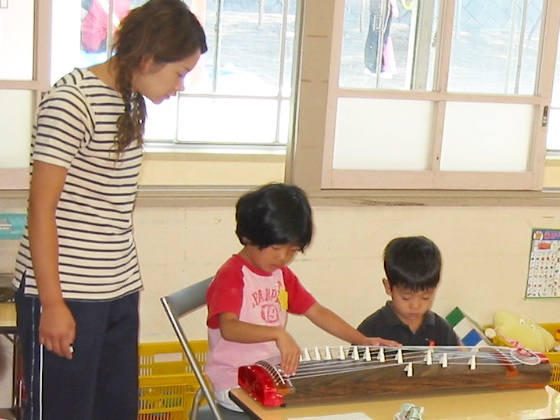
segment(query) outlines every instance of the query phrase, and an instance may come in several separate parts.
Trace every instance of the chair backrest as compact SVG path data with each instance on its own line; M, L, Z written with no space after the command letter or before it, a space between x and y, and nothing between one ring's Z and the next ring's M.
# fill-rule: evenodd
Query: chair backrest
M203 369L190 346L186 335L179 321L182 317L199 309L206 305L206 292L213 278L213 276L195 284L186 287L160 299L166 313L178 338L187 358L198 381L203 394L207 401L214 416L218 420L222 420L223 418L211 387L203 373ZM195 402L192 409L195 417L198 409L198 404L201 398L195 398Z

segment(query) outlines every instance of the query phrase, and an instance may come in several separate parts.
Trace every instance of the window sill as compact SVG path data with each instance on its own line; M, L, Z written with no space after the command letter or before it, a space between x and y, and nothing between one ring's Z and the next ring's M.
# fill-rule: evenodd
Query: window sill
M314 206L342 206L365 207L388 206L401 207L423 206L502 207L560 207L560 190L549 190L542 192L478 191L400 191L328 191L310 195L310 200ZM239 196L251 188L250 186L210 187L205 186L195 187L148 187L144 186L139 188L138 199L138 205L149 207L233 207ZM1 211L18 211L26 207L28 190L0 190Z
M404 190L392 191L384 190L382 191L325 191L315 194L310 194L311 203L315 206L352 207L370 207L383 206L406 207L422 206L479 207L560 207L560 191L529 192L501 191L418 191ZM160 188L142 187L139 192L138 200L139 205L152 206L193 206L197 207L234 206L239 196L252 187L238 186L236 187L199 187L195 188L179 187L170 187Z

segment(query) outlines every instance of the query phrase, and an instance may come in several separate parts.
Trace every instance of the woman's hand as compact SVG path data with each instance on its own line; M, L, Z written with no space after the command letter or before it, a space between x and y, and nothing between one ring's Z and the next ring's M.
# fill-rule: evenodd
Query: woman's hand
M39 342L48 350L53 352L59 356L64 357L68 359L72 359L73 345L75 338L76 326L74 318L68 307L63 303L42 307L39 329Z

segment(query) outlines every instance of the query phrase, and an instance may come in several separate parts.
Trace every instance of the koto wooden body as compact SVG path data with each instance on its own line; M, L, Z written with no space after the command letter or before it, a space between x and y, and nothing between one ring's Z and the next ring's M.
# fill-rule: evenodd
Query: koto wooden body
M278 365L270 362L260 362L255 365L242 367L239 371L239 385L263 405L272 406L363 398L374 398L383 396L427 393L456 392L471 390L506 390L528 388L542 388L549 383L551 376L551 366L543 355L523 350L497 347L480 348L456 347L405 347L401 349L353 348L341 349L334 357L330 348L316 355L314 359L302 360L296 374L289 378L283 377Z

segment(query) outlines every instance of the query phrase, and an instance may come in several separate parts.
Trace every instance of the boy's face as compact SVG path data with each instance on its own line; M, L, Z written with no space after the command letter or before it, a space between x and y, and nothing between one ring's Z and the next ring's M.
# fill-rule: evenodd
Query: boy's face
M395 286L391 287L387 279L383 279L383 283L387 294L392 297L393 307L394 311L402 322L408 325L418 326L422 323L424 316L431 308L434 302L437 288L433 288L422 291L413 292L402 287Z
M270 273L282 267L290 264L300 250L300 247L289 244L272 245L262 249L254 245L247 244L241 252L240 254L251 264L264 271Z

